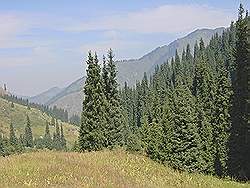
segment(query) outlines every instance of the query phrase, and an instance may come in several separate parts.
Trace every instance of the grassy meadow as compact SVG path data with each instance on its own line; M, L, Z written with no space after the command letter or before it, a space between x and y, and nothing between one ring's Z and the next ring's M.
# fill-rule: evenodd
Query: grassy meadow
M155 187L170 188L174 187L181 188L233 188L250 187L250 184L242 184L231 181L222 180L214 177L197 174L181 173L157 163L143 156L139 155L130 154L121 150L110 151L106 150L104 151L85 153L69 153L61 152L45 151L30 153L26 153L19 155L15 155L4 158L0 158L0 187L125 187Z

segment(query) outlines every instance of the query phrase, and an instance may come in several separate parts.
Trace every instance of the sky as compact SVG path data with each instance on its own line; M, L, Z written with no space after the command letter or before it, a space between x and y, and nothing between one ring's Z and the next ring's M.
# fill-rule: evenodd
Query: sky
M11 92L19 95L28 96L35 95L52 87L64 87L84 75L85 75L86 65L85 61L88 50L96 51L101 58L107 51L111 47L115 53L117 60L138 58L149 52L155 48L169 43L177 38L181 37L198 28L214 28L223 26L228 27L231 21L237 19L237 11L240 1L244 4L245 8L249 9L250 5L250 0L166 0L108 0L104 1L98 0L21 0L0 0L0 85L6 84Z

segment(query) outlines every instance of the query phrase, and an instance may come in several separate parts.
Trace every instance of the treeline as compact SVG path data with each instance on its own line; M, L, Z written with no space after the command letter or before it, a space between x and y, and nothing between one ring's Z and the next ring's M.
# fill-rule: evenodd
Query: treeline
M11 107L14 108L14 103L21 104L19 105L27 106L28 109L33 108L34 108L38 109L44 113L45 113L50 116L60 120L64 122L69 122L68 111L57 107L56 106L50 107L46 105L36 104L38 103L32 103L27 99L20 98L14 95L7 95L9 94L2 96L1 97L11 102Z
M65 150L67 149L66 144L66 140L64 136L63 127L62 125L59 125L58 121L53 118L52 119L50 123L46 122L46 124L44 136L42 136L38 138L34 138L31 126L31 122L29 117L27 114L27 119L25 128L22 135L21 133L18 138L17 134L16 136L14 125L11 121L9 131L9 136L7 137L3 135L0 135L0 156L5 156L10 155L15 153L19 153L23 152L27 150L34 149ZM51 136L50 131L50 127L51 127L55 128L55 132Z
M133 151L144 152L151 158L179 170L206 173L222 177L229 176L242 180L250 179L250 100L249 79L250 75L249 46L249 27L247 31L248 14L244 15L244 10L241 4L237 23L231 23L230 28L224 31L222 36L215 34L206 48L202 39L196 43L192 54L189 44L183 51L180 57L176 50L176 56L171 61L156 67L154 74L148 79L146 74L141 82L136 83L136 87L130 88L125 82L125 87L119 93L116 78L116 71L112 51L109 51L107 60L103 57L103 68L100 67L97 56L89 53L87 63L87 77L84 89L85 95L84 99L78 143L78 151L85 151L99 150L103 148L112 148L121 146Z

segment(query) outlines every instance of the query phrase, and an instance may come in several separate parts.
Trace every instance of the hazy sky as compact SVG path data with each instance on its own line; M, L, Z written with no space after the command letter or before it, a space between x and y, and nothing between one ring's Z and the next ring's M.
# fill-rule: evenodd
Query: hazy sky
M82 76L86 67L84 62L86 54L88 50L97 51L101 57L110 47L114 50L117 59L137 58L157 47L168 43L175 39L184 35L198 28L214 28L222 26L228 26L231 20L236 18L238 6L240 1L236 0L133 0L90 0L6 0L0 0L0 84L6 83L12 92L22 95L34 95L51 87L57 86L63 87ZM242 0L241 2L249 9L250 0Z

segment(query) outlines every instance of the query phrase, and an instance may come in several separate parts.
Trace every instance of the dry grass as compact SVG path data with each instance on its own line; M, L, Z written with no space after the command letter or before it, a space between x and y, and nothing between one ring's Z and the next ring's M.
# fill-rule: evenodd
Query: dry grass
M217 188L229 187L233 188L242 187L250 187L250 184L240 184L235 182L222 180L213 177L196 174L180 173L157 163L143 156L130 154L123 151L118 150L116 151L107 151L93 152L81 154L77 153L51 152L53 151L47 152L44 151L32 153L26 153L21 155L11 156L7 158L0 158L0 187L160 187L169 188L167 187L192 188L200 187L203 188L208 188L212 187Z

